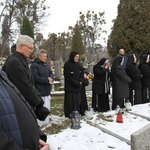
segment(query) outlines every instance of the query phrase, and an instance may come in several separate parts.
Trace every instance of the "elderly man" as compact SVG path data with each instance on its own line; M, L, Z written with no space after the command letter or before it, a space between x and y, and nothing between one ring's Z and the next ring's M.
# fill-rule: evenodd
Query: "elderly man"
M120 56L124 58L123 61L123 67L125 70L126 67L127 59L125 55L125 50L123 49L119 49L119 53L115 56L117 57Z
M37 59L36 57L30 67L31 69L31 70L34 80L35 85L42 98L44 102L44 106L50 110L50 102L51 98L50 94L52 83L54 76L51 70L49 65L45 62L47 62L47 51L44 49L40 49L37 53ZM46 126L49 122L49 117L50 119L49 115L45 120L44 123Z
M49 110L43 106L44 103L40 95L35 88L33 80L30 69L29 68L28 59L27 59L31 54L33 52L34 46L34 42L32 38L26 35L20 35L18 39L16 45L16 51L13 52L13 53L7 60L2 68L3 71L5 71L12 83L18 88L21 93L26 99L33 108L35 111L38 118L39 119L44 121L48 114L49 116Z

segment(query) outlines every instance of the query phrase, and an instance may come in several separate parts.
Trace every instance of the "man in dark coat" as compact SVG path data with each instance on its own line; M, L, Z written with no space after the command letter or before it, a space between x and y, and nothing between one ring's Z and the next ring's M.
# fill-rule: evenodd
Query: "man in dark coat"
M78 62L79 58L79 53L76 51L72 51L70 54L69 59L64 65L64 70L65 84L65 88L64 105L64 109L65 117L69 117L70 119L70 115L72 112L73 111L77 110L79 113L80 111L81 96L80 93L80 87L82 83L81 80L80 82L82 72L81 67L80 67Z
M46 135L43 134L40 130L38 126L36 118L33 110L26 100L15 86L8 79L5 73L4 72L0 70L0 138L0 150L49 150L49 146L45 143L46 141Z
M49 113L48 109L44 107L43 106L44 103L42 99L36 89L34 85L33 79L32 77L27 58L30 56L33 51L33 39L30 37L26 35L22 35L18 38L16 46L16 51L13 52L13 53L7 60L2 68L3 71L5 71L12 83L15 84L15 85L26 99L34 109L35 109L39 119L41 120L45 120L45 118Z

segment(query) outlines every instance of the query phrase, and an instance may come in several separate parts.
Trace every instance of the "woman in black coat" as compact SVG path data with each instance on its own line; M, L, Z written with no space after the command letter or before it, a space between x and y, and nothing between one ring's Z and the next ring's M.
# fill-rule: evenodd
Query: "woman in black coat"
M109 103L109 99L108 94L110 93L109 78L109 62L108 64L109 60L107 58L103 58L94 66L93 70L94 76L92 87L92 109L93 107L94 111L103 112L110 110Z
M123 62L123 57L116 57L112 65L111 69L111 73L112 87L112 99L113 97L112 104L112 110L114 110L118 104L121 107L119 108L124 108L124 103L126 98L127 100L129 97L129 84L131 83L131 79L126 73L122 66L124 61Z
M78 110L76 111L80 112L80 107L81 99L80 88L82 84L82 82L80 80L82 75L82 70L78 62L79 58L79 53L75 51L72 51L70 54L69 59L64 65L64 71L65 87L64 104L64 109L65 117L69 117L70 119L70 115L73 111Z
M139 69L141 72L141 73L143 76L141 80L142 86L142 103L145 103L150 102L150 55L145 54L142 58L139 65Z
M140 71L137 66L136 61L137 63L137 59L135 55L135 54L133 54L129 56L127 62L126 67L126 71L127 75L131 78L132 81L129 86L129 93L130 91L129 99L132 104L132 105L137 104L141 104L142 102L141 86L141 80L142 76Z

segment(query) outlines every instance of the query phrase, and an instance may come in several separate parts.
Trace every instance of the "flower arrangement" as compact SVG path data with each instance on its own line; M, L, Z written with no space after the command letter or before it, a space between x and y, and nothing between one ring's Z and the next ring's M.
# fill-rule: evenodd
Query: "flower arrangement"
M90 73L87 75L87 79L93 79L94 78L94 74Z

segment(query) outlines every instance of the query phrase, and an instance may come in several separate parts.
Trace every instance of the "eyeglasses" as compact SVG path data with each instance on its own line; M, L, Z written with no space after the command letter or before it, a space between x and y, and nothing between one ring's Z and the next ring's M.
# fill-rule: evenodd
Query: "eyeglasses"
M28 49L33 50L35 49L33 47L29 47L29 46L23 44L24 47L25 45Z

